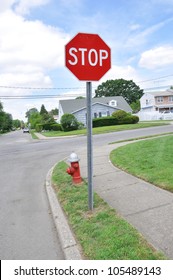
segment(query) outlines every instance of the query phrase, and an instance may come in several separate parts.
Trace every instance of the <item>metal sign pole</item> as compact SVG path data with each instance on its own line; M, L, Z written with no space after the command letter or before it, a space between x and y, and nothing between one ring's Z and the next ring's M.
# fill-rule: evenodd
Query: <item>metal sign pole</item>
M92 137L92 83L90 82L86 82L87 103L87 152L88 170L88 200L89 210L93 211L93 156Z

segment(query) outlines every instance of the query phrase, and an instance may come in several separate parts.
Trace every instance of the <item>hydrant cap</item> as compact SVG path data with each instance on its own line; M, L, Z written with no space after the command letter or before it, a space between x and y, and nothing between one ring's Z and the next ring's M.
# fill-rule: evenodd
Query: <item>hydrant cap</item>
M69 158L68 161L72 163L73 162L78 162L80 160L77 155L77 154L73 152L74 153L71 153Z

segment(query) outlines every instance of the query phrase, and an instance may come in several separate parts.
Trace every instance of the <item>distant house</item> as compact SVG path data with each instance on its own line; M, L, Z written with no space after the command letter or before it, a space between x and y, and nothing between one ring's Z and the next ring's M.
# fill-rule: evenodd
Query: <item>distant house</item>
M122 96L112 96L110 97L93 98L92 101L92 117L95 118L109 116L115 111L120 110L124 110L124 111L132 113L132 109ZM86 127L86 116L87 112L86 103L86 99L71 99L69 100L60 100L59 103L59 120L65 113L69 113L72 114L76 117L78 121L83 123Z
M168 90L164 91L152 92L147 92L141 97L140 102L141 107L141 111L149 112L153 112L156 111L160 113L167 112L173 112L173 90Z
M141 97L140 102L141 110L136 115L139 117L140 121L151 120L158 120L162 119L164 120L173 119L173 90L168 90L164 91L150 92L143 93L145 94Z

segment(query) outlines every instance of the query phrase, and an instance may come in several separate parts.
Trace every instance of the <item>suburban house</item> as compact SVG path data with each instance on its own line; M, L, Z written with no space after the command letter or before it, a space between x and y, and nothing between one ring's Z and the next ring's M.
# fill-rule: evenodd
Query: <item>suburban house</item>
M127 112L132 113L132 109L122 96L112 96L110 97L92 98L92 117L95 118L109 116L111 116L112 113L117 110L123 110ZM85 99L80 99L60 100L59 103L59 120L65 113L69 113L72 114L76 117L78 121L82 123L86 126L86 116L87 112L86 103L86 99L84 98Z
M151 92L147 92L141 97L140 102L141 107L141 111L150 112L158 111L158 112L162 113L166 111L169 112L173 112L173 90L167 90L165 91Z
M149 120L169 119L173 119L173 90L164 90L166 91L149 92L143 93L145 94L141 97L140 102L141 110L136 115L139 117L140 121Z

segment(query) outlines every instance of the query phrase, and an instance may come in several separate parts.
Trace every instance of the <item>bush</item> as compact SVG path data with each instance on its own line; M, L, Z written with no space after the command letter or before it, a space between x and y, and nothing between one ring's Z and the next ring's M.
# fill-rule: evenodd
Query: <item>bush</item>
M62 129L61 124L55 123L57 124L54 124L50 125L51 130L56 131L61 131Z
M132 123L134 123L134 124L139 122L139 117L134 115L131 116L133 121Z
M117 122L116 118L109 116L111 117L105 117L97 118L93 119L93 127L96 127L109 126L118 124L118 120Z
M126 112L122 110L118 110L111 115L113 116L107 117L97 118L93 119L93 127L111 126L112 125L129 124L134 124L138 122L139 120L138 116L134 116L129 113Z
M35 128L36 132L41 132L43 128L42 124L36 124Z
M61 124L62 128L64 131L68 131L77 130L78 128L78 122L74 115L72 114L64 114L61 118Z
M118 120L119 121L123 120L128 114L129 116L129 113L128 113L123 110L118 110L114 112L113 111L112 116Z

